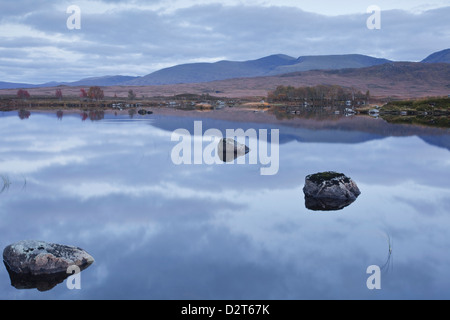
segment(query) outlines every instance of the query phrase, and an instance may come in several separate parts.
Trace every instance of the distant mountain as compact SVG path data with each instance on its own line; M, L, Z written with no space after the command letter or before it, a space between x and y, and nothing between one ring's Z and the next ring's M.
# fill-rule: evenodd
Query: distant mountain
M139 77L117 75L115 76L111 76L95 77L83 79L75 82L67 83L62 83L69 86L111 86L120 85L123 83L139 78Z
M237 98L254 96L263 97L280 86L308 87L320 85L336 85L365 93L369 90L372 97L377 98L404 99L448 95L450 86L450 64L432 64L416 62L393 62L376 66L361 68L350 68L338 70L317 70L297 72L272 76L241 78L230 79L199 84L195 83L191 84L150 86L135 89L141 94L149 97L154 96L171 96L186 93L202 95L207 93L216 96ZM109 94L114 96L114 90L110 89Z
M199 63L183 64L160 70L142 77L137 77L117 75L88 78L73 82L52 82L36 85L31 84L0 82L0 89L32 88L41 87L55 87L60 85L73 86L137 86L166 85L185 83L202 83L239 78L249 78L280 75L315 70L327 70L342 71L384 65L392 69L392 61L358 54L310 56L303 56L296 58L281 54L277 54L255 60L243 61L221 61L214 63ZM434 53L421 62L425 63L450 63L450 49Z
M206 82L229 79L247 77L254 77L267 75L278 67L297 63L295 58L280 54L266 57L260 59L241 62L229 61L221 61L214 63L200 63L184 64L160 70L140 78L127 82L126 85L156 85Z
M0 82L0 89L9 89L24 88L22 89L32 88L36 87L36 85L20 83Z
M96 77L86 78L78 81L72 82L50 82L42 84L34 85L32 84L16 83L0 82L0 89L15 89L24 88L22 89L41 87L55 87L63 85L75 87L76 86L103 86L101 87L109 86L113 86L120 85L126 82L139 78L140 77L127 76L118 75L114 76L110 76Z
M448 95L448 91L450 87L450 64L442 63L396 62L381 65L362 68L354 68L335 70L321 70L289 73L265 78L252 78L254 80L240 81L240 90L244 91L253 88L266 88L268 91L273 90L279 85L306 86L311 86L323 84L357 88L363 92L369 90L372 96L405 98ZM221 90L221 86L215 85L216 90Z
M450 63L450 49L446 49L432 54L426 58L421 62L425 63Z
M241 62L226 61L222 61L214 63L201 63L185 64L163 69L155 72L148 75L125 83L125 85L155 85L208 82L235 78L267 76L300 71L353 68L367 67L392 62L385 59L380 59L362 55L343 55L309 56L299 57L298 59L288 56L279 54L266 57L260 59Z
M37 85L35 86L40 87L55 87L63 85L67 85L67 83L52 81L53 82L48 82L43 84Z
M278 75L229 79L198 84L194 83L189 84L133 87L127 87L122 84L120 86L103 87L106 96L111 97L120 92L125 97L128 90L132 88L138 96L143 95L147 97L164 96L170 96L188 93L198 95L209 94L224 97L237 98L254 96L255 97L266 97L267 93L274 90L281 85L299 87L323 85L336 85L364 93L369 91L372 98L405 99L438 96L448 96L450 87L450 64L444 63L398 62L393 62L376 66L361 68L351 68L336 70L320 70L304 71ZM32 96L48 95L49 88L32 88ZM79 95L79 87L73 87L65 86L64 95ZM15 95L15 90L11 89L7 93Z
M281 66L275 69L270 75L275 75L293 72L316 70L338 70L350 68L361 68L375 66L392 62L392 61L385 59L381 59L363 55L352 54L350 55L336 55L314 56L304 56L298 58L295 64Z
M369 79L373 78L382 79L388 79L390 83L397 82L406 82L404 81L435 83L449 84L450 80L450 66L443 64L427 64L415 62L393 62L381 65L363 68L358 68L335 70L326 70L322 73L328 74L339 75L345 77L350 77L364 79ZM290 76L290 74L282 75L283 76Z

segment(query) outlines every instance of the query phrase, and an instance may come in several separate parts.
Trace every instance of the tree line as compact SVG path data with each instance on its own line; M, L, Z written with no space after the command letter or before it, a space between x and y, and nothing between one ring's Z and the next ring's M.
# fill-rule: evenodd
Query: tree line
M79 96L83 99L100 100L104 99L104 93L103 91L100 87L96 86L92 86L94 87L90 87L88 91L84 89L80 89L80 93ZM26 90L20 88L17 92L17 97L20 99L30 99L31 97L30 93ZM61 89L56 89L55 93L55 97L60 100L63 98L63 94Z
M273 91L268 93L268 100L271 102L297 102L305 105L320 106L345 105L349 100L354 104L367 104L370 98L370 93L368 90L365 94L358 90L357 92L354 88L346 88L336 85L316 85L318 86L306 87L279 86Z
M100 87L96 86L92 86L87 91L84 89L80 89L80 92L79 97L83 99L84 100L89 100L89 99L93 101L103 100L105 96L103 91ZM17 92L17 97L20 99L27 100L25 99L30 99L31 97L30 93L26 90L20 88ZM63 96L62 90L60 89L56 89L55 96L57 99L62 100ZM131 88L128 92L128 97L131 101L132 100L136 99L136 95L132 89Z

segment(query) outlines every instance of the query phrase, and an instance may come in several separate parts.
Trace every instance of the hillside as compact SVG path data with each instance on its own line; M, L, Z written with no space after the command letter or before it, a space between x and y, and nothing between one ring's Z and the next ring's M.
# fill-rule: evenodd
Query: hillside
M74 87L79 86L113 86L120 85L125 82L138 78L139 77L125 76L118 75L116 76L110 76L96 77L88 78L73 82L50 82L42 84L34 84L18 83L0 82L0 89L9 89L20 88L24 89L41 87L44 88L62 86L70 86Z
M370 79L383 79L391 83L400 82L410 82L420 84L424 82L438 86L441 83L446 85L450 85L450 65L446 64L430 64L406 62L395 62L372 67L353 69L347 69L326 71L323 73L332 75L333 74L345 77L354 77Z
M421 62L425 63L450 63L450 49L446 49L432 54L426 58Z
M207 82L235 78L262 76L266 75L278 67L295 63L297 59L284 55L274 55L255 60L241 62L229 61L221 61L214 63L200 63L184 64L160 70L140 78L125 83L125 85L158 85L167 84L190 83Z
M35 85L27 84L23 83L19 83L5 82L0 81L0 89L7 89L24 88L32 88L37 86Z
M186 93L199 94L208 94L217 96L237 98L244 97L266 97L269 91L273 90L279 85L299 87L304 86L329 85L337 85L348 88L353 88L365 93L369 89L371 97L402 99L432 96L441 96L450 94L450 64L406 63L402 62L364 68L336 70L323 70L299 72L273 76L231 79L204 83L128 87L124 86L112 86L103 88L106 96L111 97L115 96L127 98L129 88L139 97L169 96ZM28 90L32 96L46 95L54 96L56 88L33 88ZM80 87L66 87L62 89L64 96L79 96ZM16 95L17 89L0 90L0 95Z
M271 74L274 75L294 72L314 70L339 70L349 68L361 68L379 65L391 62L391 60L375 58L363 55L351 54L353 55L337 55L315 56L305 56L297 58L296 64L281 66L275 69Z
M96 77L83 79L78 81L69 83L65 83L65 85L76 86L111 86L120 85L125 82L138 78L138 77L127 76L123 76L117 75L119 76L112 76Z
M284 55L273 55L259 59L241 62L226 61L222 61L214 63L197 63L180 65L160 70L143 77L124 83L124 85L158 85L188 83L197 83L247 77L255 77L284 74L290 72L314 70L339 69L348 68L357 68L378 65L389 62L389 60L360 55L338 55L316 56L304 56L297 59Z

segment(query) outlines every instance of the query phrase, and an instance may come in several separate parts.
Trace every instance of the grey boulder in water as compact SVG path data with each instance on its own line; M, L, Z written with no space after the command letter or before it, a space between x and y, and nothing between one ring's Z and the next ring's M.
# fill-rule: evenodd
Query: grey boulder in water
M9 271L20 274L41 275L45 275L66 272L71 266L78 266L81 270L86 268L94 262L94 258L84 250L78 247L49 243L41 241L29 240L14 243L8 246L4 249L3 258L5 264Z
M331 172L328 172L317 173L306 177L303 191L305 195L305 204L308 209L318 211L325 211L340 210L354 202L361 193L357 185L352 179L341 173Z
M223 162L230 162L234 160L239 157L246 155L250 150L247 146L238 142L233 139L229 138L225 138L220 140L219 144L217 149L219 157Z

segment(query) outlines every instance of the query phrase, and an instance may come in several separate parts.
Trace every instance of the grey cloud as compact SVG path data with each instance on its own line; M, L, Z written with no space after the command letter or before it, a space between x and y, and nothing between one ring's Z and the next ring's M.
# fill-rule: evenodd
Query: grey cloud
M297 57L301 55L358 53L395 60L421 60L433 52L443 49L450 39L447 29L447 18L450 13L450 7L432 10L417 14L396 10L382 12L382 30L368 30L366 26L367 14L358 14L338 16L325 16L287 7L225 6L219 4L194 6L165 13L146 9L141 10L128 8L109 11L103 14L90 14L82 11L82 30L67 30L66 21L69 15L51 6L43 10L44 1L35 10L20 19L23 23L46 34L46 39L36 39L25 37L2 39L2 47L15 48L47 46L54 46L83 56L82 76L102 75L94 72L103 68L117 69L117 74L130 74L127 67L135 64L133 75L145 75L156 70L160 64L171 65L203 59L215 59L222 57L231 60L242 60L253 59L276 53L282 53ZM53 66L46 80L77 80L77 78L63 79L60 66ZM35 59L35 70L47 62L43 59ZM72 64L64 64L66 69L77 69L79 61ZM41 78L36 70L34 78ZM74 41L61 41L66 38ZM84 70L91 70L88 75ZM32 79L22 79L28 82Z
M0 11L2 14L0 17L0 21L7 20L11 18L20 18L26 14L31 13L42 10L48 10L55 5L55 1L45 0L21 0L19 1L2 1L0 5Z

